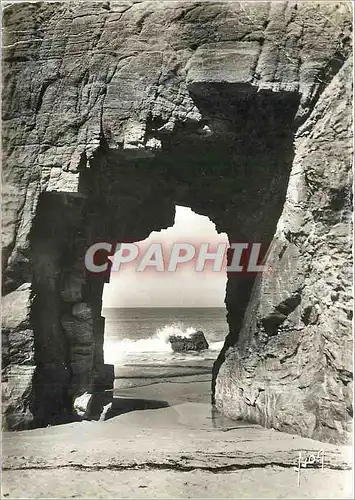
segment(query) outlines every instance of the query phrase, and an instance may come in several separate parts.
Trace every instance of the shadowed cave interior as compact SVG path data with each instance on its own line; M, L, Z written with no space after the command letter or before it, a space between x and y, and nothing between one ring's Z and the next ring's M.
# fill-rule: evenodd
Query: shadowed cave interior
M158 118L151 119L147 135L160 141L162 148L150 154L109 149L103 139L99 150L88 166L83 157L78 193L48 192L42 194L30 235L31 257L33 268L33 303L31 319L35 334L35 359L36 367L32 408L35 427L68 421L73 414L73 398L87 390L99 394L112 388L112 373L103 360L104 319L101 315L103 286L110 274L91 275L85 270L84 256L88 247L98 241L140 241L151 233L173 225L175 205L187 206L197 213L208 216L216 225L217 231L227 233L230 242L244 241L262 243L266 249L272 239L283 205L293 158L293 123L299 99L296 93L263 91L257 92L251 87L223 84L195 85L189 90L203 117L203 122L179 123L172 134L159 131L162 124ZM238 342L238 335L254 281L250 276L229 273L225 300L229 330L224 347L213 367L213 382L224 359L224 350Z

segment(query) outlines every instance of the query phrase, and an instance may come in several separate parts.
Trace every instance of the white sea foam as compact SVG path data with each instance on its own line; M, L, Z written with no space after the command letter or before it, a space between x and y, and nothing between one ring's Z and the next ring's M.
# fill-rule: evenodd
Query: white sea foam
M148 338L135 340L129 339L116 340L112 339L106 339L104 345L105 363L125 363L125 361L135 362L151 360L152 361L161 362L162 360L169 361L169 357L174 355L169 340L170 335L188 336L197 331L192 327L184 328L180 323L174 323L157 330L154 335ZM223 342L211 342L209 349L211 351L220 351L223 345ZM202 358L206 357L202 354Z
M221 351L222 348L224 344L224 341L219 341L217 342L213 342L209 344L209 350L214 351Z

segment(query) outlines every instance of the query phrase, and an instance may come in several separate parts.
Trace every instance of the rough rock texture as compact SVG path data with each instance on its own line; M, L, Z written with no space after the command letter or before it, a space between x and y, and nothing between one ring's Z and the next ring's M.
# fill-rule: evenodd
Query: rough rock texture
M171 344L172 350L175 352L196 351L200 351L209 348L209 345L202 331L193 332L189 337L171 335L168 340Z
M34 371L34 333L30 322L31 298L31 287L30 283L24 283L15 290L5 296L2 302L2 365L3 373L2 384L5 403L4 408L4 418L10 427L19 429L28 427L32 423L33 417L29 409L29 404L31 400L32 378Z
M326 101L327 86L350 53L351 8L348 3L198 1L140 1L33 3L8 5L4 10L3 111L5 161L3 215L3 294L12 294L25 283L31 283L31 310L26 347L34 374L31 388L18 406L5 396L5 414L17 413L18 426L6 417L8 428L19 428L22 414L32 414L34 426L46 425L71 414L75 397L104 386L101 378L110 368L104 366L103 347L104 320L101 316L102 289L110 274L88 275L83 264L85 251L95 241L136 241L173 223L175 204L185 205L211 218L219 231L227 232L231 241L261 242L266 250L273 239L283 207L294 155L294 134L302 125L319 135L317 148L328 132L312 122L322 120L321 103ZM311 238L302 233L293 267L303 266L317 248L318 231L344 231L335 220L351 208L341 206L347 183L331 172L336 164L346 162L346 138L340 135L345 148L328 150L335 157L318 159L323 171L308 169L307 192L314 192L314 201L300 210L292 224L318 206L320 219L310 220ZM242 324L255 277L229 273L226 297L230 332L214 370L215 380L228 347L238 345L239 357L250 340L250 329ZM285 315L301 299L303 317L314 318L317 310L307 308L319 294L319 274L325 269L321 260L318 268L309 267L307 297L295 286L294 271L282 278L282 288L260 313L268 331L277 332L274 316ZM321 336L326 323L330 349L332 388L322 400L323 409L335 409L335 401L345 401L344 382L335 376L348 348L342 343L336 321L330 325L331 312L307 330ZM248 385L244 376L234 379L236 365L243 371L243 363L229 358L218 379L216 398L218 406L237 417L244 399L237 394ZM333 431L323 425L307 427L291 421L287 429L326 439L342 439L347 413L341 413L348 402L340 404ZM11 328L4 331L7 344L3 374L9 384L18 385L13 376L24 365L12 345ZM297 407L302 416L320 421L316 402L325 387L315 384L309 394L313 404ZM295 384L287 371L285 378L270 389L272 401L280 391L291 396ZM337 257L332 253L327 273L336 287L347 287L349 278L337 277ZM264 362L257 349L253 362L259 375L264 381L275 375L272 367L263 372ZM313 364L320 360L306 334L300 344ZM299 133L296 146L296 164L304 163L300 155L309 149ZM348 252L335 246L341 234L325 238L331 252ZM271 421L254 412L248 416L269 425ZM343 289L336 290L339 305L343 300ZM267 281L261 281L259 292L263 297ZM14 315L6 308L5 322ZM276 334L270 342L278 342L283 338ZM332 106L339 113L336 96ZM347 105L339 94L339 106ZM327 246L321 248L326 261ZM270 405L273 419L276 406ZM289 244L286 256L294 250ZM274 349L279 357L281 346Z
M227 416L260 422L267 426L331 441L348 440L352 427L352 306L352 240L351 236L352 216L351 204L352 188L351 168L352 162L351 132L352 68L348 62L323 93L309 118L297 133L295 143L295 156L285 204L266 262L270 271L256 281L236 346L230 349L218 375L216 389L216 404Z

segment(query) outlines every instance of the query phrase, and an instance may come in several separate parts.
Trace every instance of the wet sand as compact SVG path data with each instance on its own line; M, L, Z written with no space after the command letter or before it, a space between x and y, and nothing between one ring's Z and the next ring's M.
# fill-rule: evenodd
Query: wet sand
M3 475L3 495L7 498L309 498L351 498L351 447L332 445L282 433L253 424L232 421L213 412L209 403L210 391L210 378L203 375L191 380L186 377L148 385L116 390L115 404L125 412L104 422L84 422L14 433L5 433L3 441L4 470ZM312 452L325 449L325 464L323 472L319 469L303 469L298 487L296 466L299 450Z
M153 399L159 399L167 402L171 406L189 401L209 404L211 400L211 377L210 373L202 373L198 375L195 374L182 376L181 374L174 376L155 378L143 378L130 379L130 384L128 387L124 384L125 380L121 380L116 379L114 385L114 396L118 398L121 397L129 397Z

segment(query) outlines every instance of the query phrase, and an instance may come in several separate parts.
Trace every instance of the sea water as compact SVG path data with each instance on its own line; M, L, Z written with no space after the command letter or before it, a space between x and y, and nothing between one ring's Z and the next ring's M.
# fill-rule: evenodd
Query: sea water
M102 313L105 318L105 336L104 349L105 363L115 364L116 377L125 378L147 378L183 376L210 372L214 361L217 357L223 345L224 340L228 332L228 325L226 321L226 310L222 308L105 308ZM198 352L174 353L168 339L170 335L187 335L198 330L202 330L209 344L209 349Z

